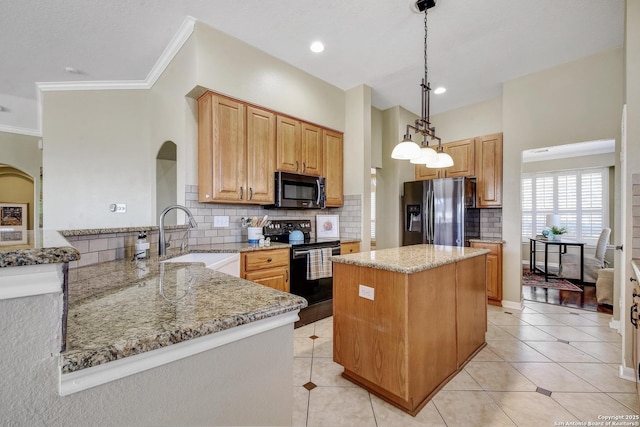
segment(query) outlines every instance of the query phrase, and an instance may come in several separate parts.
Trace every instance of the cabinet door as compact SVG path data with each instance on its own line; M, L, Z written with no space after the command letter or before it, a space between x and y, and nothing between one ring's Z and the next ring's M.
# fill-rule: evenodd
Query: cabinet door
M287 267L280 267L271 269L259 270L246 273L244 278L262 285L266 286L285 292L289 292L289 272Z
M469 139L465 140L452 142L443 145L443 150L453 158L454 166L445 169L445 177L464 177L475 176L475 143L474 139Z
M295 173L300 173L302 166L300 163L301 153L301 124L299 121L282 116L277 116L277 147L276 152L277 158L277 162L276 166L277 170Z
M276 122L275 113L248 106L247 111L247 169L246 167L248 193L246 200L250 202L261 203L274 203L274 183L276 140Z
M301 173L307 175L320 176L322 175L323 155L322 132L321 128L306 123L302 123L301 160Z
M441 173L443 172L442 169L436 168L428 168L424 165L415 165L415 180L426 180L440 178Z
M494 300L499 298L498 291L498 259L497 255L491 253L487 255L487 297Z
M245 161L245 107L242 103L213 94L208 93L199 99L199 129L198 133L199 141L199 200L203 202L220 201L240 201L245 200L247 191L246 184Z
M502 297L502 243L482 242L471 242L471 247L478 248L487 249L491 251L487 256L487 268L486 272L487 290L487 294L488 302L493 305L501 305Z
M324 160L323 175L326 179L325 187L326 193L326 207L339 207L343 205L343 134L325 129L323 132L323 144Z
M503 160L502 153L503 145L502 134L500 133L476 138L476 154L477 186L476 190L477 198L476 204L478 208L493 207L502 207L502 178Z

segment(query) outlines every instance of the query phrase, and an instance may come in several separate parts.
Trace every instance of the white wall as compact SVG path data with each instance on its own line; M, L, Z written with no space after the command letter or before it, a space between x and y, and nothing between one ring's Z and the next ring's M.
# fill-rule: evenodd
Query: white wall
M447 112L435 115L431 117L431 121L436 130L436 134L441 138L444 143L496 133L502 132L503 127L502 120L502 97L497 97L492 99Z
M346 91L345 96L345 109L346 113L345 122L344 165L344 194L355 195L362 195L361 236L361 250L366 251L370 249L370 242L371 200L370 186L371 154L371 87L361 85Z
M391 158L391 153L393 149L402 139L408 123L413 123L417 117L412 113L400 107L396 106L382 112L382 167L377 171L376 220L376 248L381 249L402 246L402 232L403 223L401 215L401 198L404 182L415 180L414 165L405 160L396 160Z
M197 22L194 32L153 87L149 90L77 91L43 92L44 167L47 183L44 187L45 229L66 229L129 227L157 224L155 185L155 156L164 141L171 140L177 144L178 190L197 183L197 116L195 96L201 92L197 88L206 88L340 131L345 129L345 92L237 40ZM127 214L114 214L108 211L109 203L127 203ZM178 203L184 204L184 192L178 191Z
M519 304L521 300L520 238L521 234L520 177L522 169L521 154L523 150L600 139L614 139L619 141L620 132L619 127L622 102L622 87L623 65L621 48L608 51L504 83L503 99L503 177L503 235L506 242L504 249L503 290L503 299L513 304Z

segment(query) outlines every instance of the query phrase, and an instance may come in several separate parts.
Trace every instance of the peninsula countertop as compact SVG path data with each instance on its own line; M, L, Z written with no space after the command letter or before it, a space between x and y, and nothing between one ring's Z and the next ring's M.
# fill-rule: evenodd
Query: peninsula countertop
M206 268L202 263L162 263L156 258L143 261L119 260L69 270L69 302L67 332L67 350L61 354L62 373L69 373L232 328L306 307L307 301L303 298Z
M439 266L482 255L489 253L489 250L477 248L422 244L370 251L330 257L331 261L341 263L392 271L401 273L410 274L434 268Z
M13 267L43 264L64 263L78 260L81 257L79 251L75 248L57 231L43 231L26 231L27 235L27 244L5 245L0 246L0 268L5 267Z

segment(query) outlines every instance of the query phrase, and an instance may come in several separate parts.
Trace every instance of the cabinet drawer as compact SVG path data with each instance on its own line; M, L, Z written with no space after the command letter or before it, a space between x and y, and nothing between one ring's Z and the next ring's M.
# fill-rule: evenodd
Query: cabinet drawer
M341 255L345 254L356 253L360 252L360 243L358 242L351 242L349 243L341 243L340 252Z
M244 254L244 271L251 271L280 266L288 266L289 262L289 249L279 249L277 250L264 250L251 252Z

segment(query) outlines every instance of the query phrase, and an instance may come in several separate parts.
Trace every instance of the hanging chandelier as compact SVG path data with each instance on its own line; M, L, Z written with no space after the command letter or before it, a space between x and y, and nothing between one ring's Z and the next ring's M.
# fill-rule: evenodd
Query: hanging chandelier
M391 156L393 159L408 160L413 164L423 164L429 168L440 168L453 166L453 160L449 154L443 152L441 138L437 137L435 133L435 127L431 126L429 114L430 114L430 94L431 90L428 78L427 47L427 39L428 31L427 23L428 9L435 6L435 0L418 0L415 5L419 12L424 12L424 77L421 83L421 118L415 120L414 124L407 124L406 131L402 141L394 147ZM411 129L416 134L422 134L422 147L411 139ZM433 141L437 141L437 151L429 146L429 140Z

